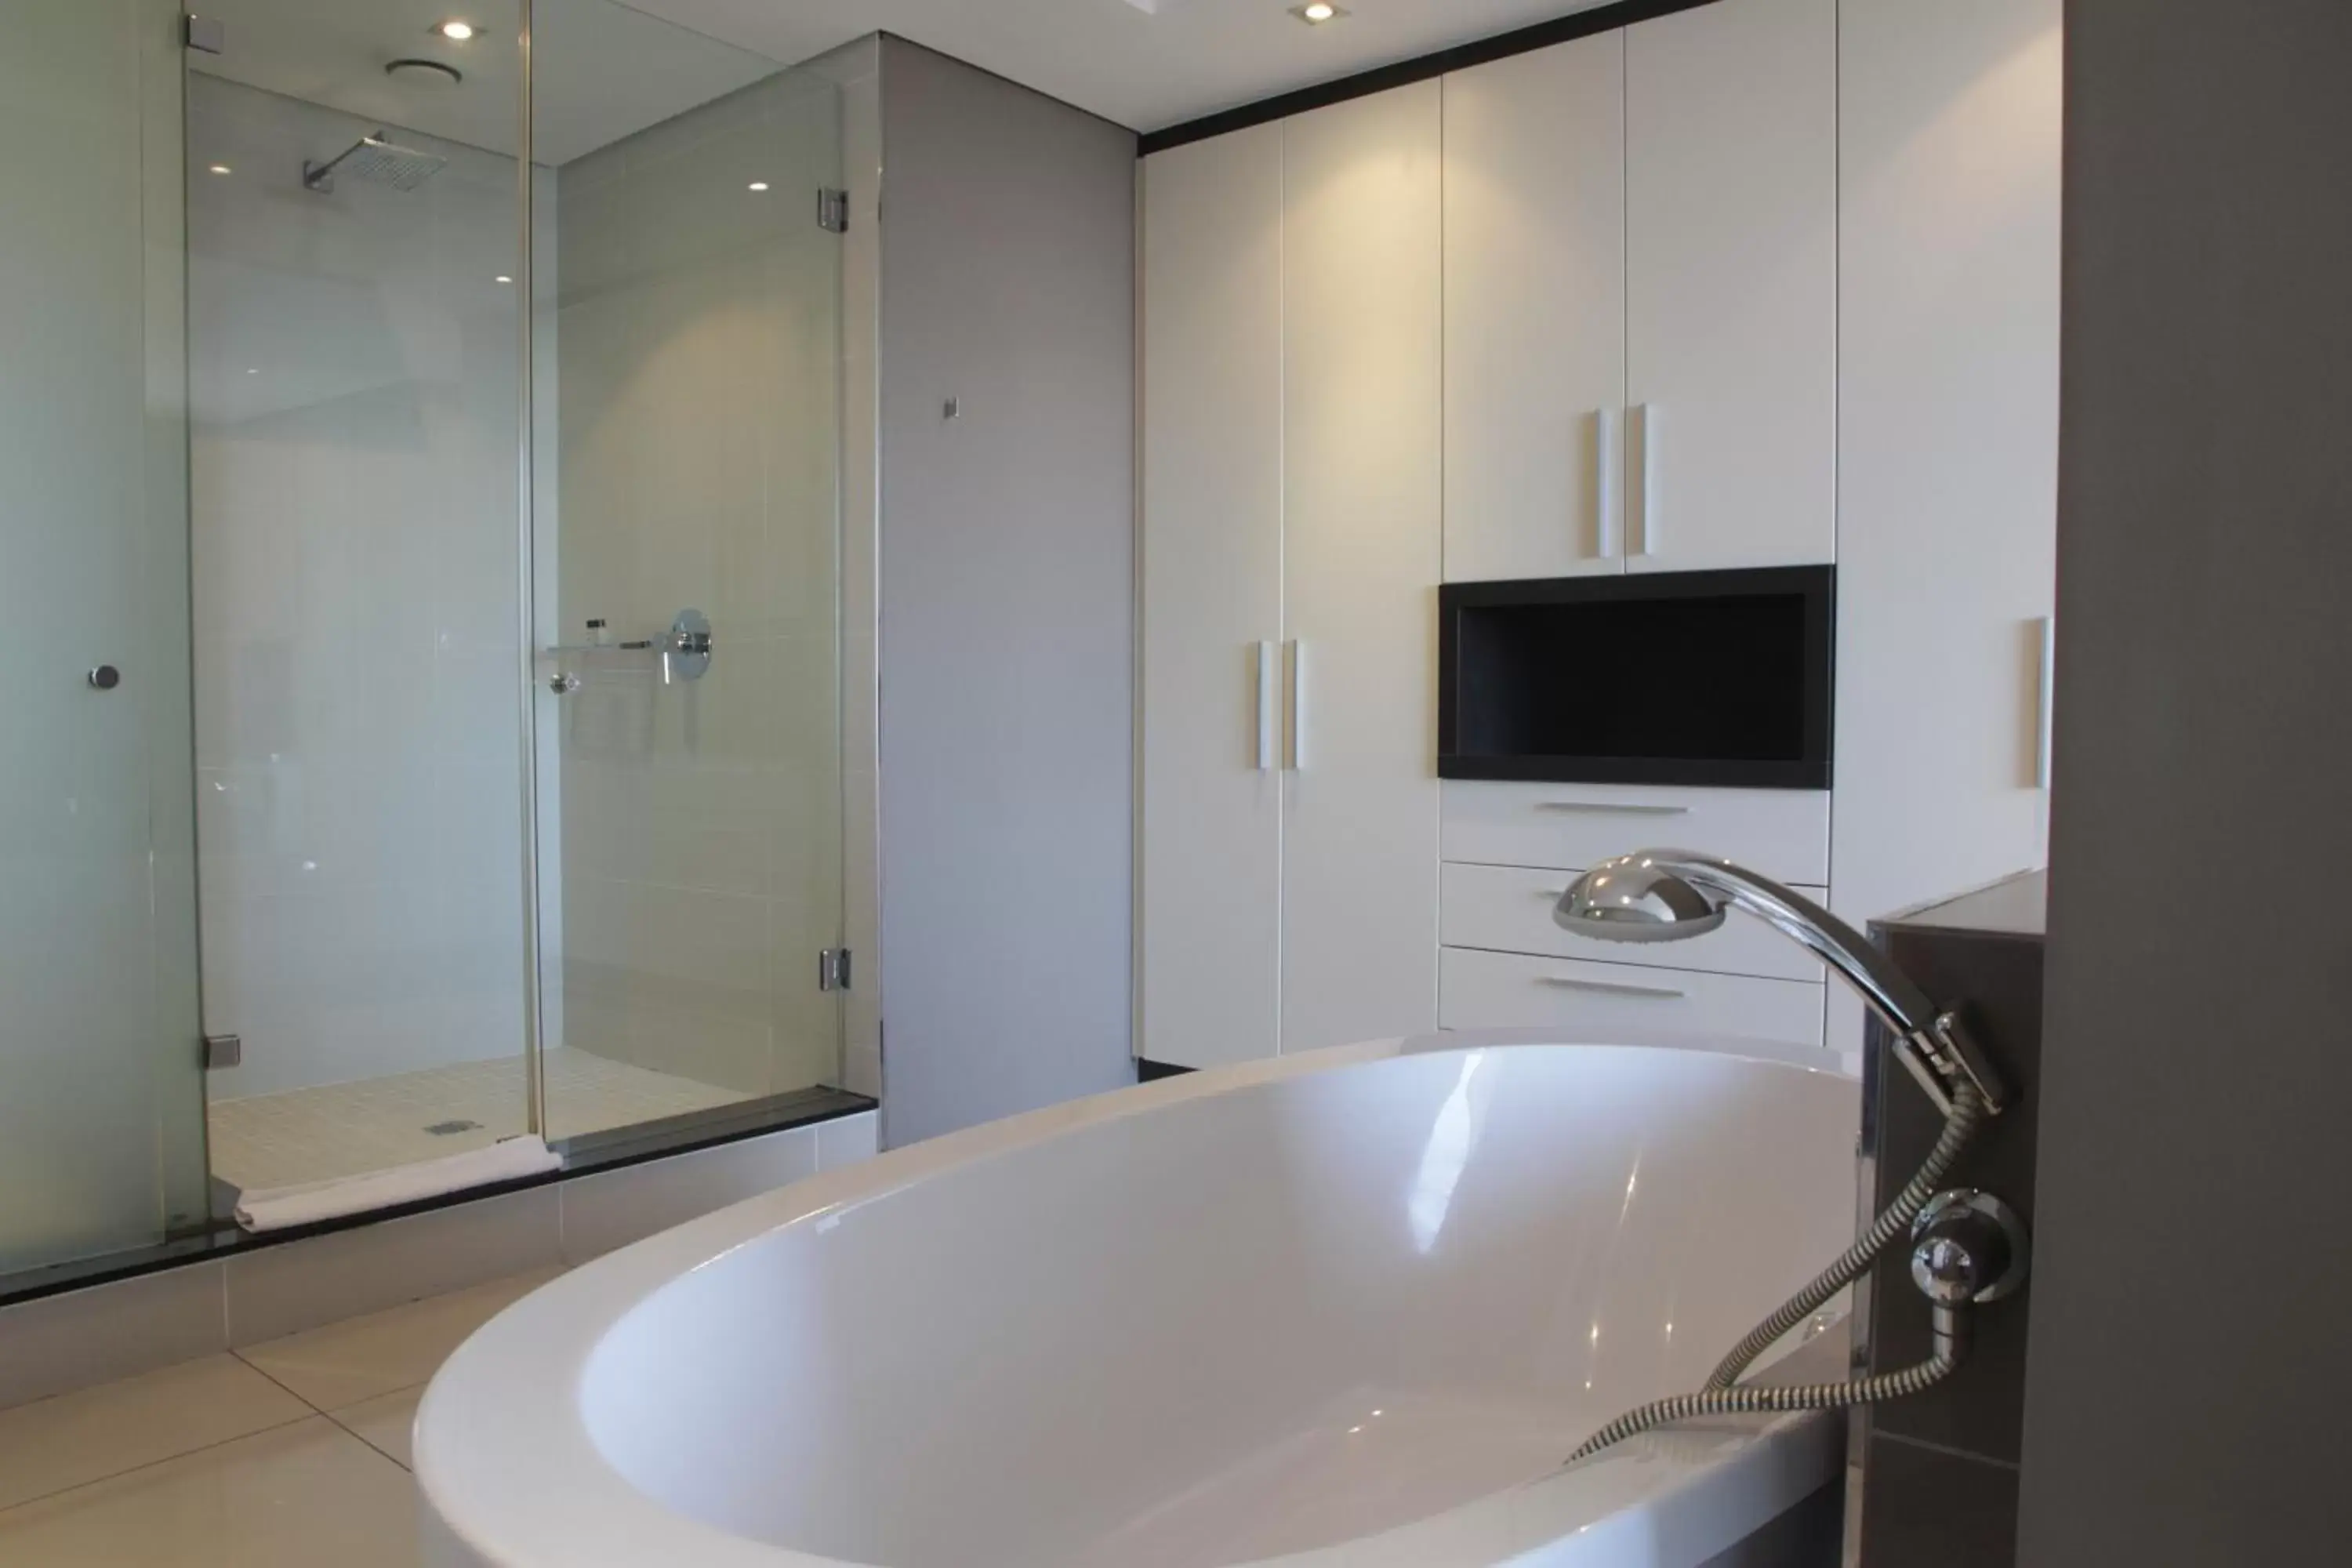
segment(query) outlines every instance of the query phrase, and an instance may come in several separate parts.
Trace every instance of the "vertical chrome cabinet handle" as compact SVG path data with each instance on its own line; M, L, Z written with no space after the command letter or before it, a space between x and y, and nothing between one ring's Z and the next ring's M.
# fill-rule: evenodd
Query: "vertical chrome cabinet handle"
M1302 770L1304 754L1303 733L1306 723L1306 687L1304 670L1305 653L1303 641L1294 639L1285 644L1285 661L1287 672L1289 694L1284 768L1294 773Z
M2036 717L2035 787L2047 792L2052 785L2054 702L2054 664L2055 653L2054 617L2042 617L2039 623L2040 656L2038 684L2038 711Z
M1623 456L1623 434L1620 411L1604 407L1596 414L1595 505L1597 510L1595 532L1597 559L1611 559L1622 553L1619 539L1622 499L1621 477Z
M1259 772L1275 770L1279 745L1277 734L1279 711L1279 656L1276 644L1271 640L1255 643L1255 767Z
M1660 500L1657 461L1660 445L1660 411L1655 405L1643 404L1632 410L1629 425L1628 459L1633 494L1629 506L1629 555L1654 556L1661 552ZM1637 524L1638 534L1632 533Z

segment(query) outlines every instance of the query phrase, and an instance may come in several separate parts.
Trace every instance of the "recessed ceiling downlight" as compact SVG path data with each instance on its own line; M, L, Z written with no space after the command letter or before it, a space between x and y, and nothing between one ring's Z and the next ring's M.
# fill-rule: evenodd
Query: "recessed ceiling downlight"
M392 60L384 66L385 74L393 79L404 85L441 89L454 88L463 82L463 72L457 68L437 60L408 58Z
M436 25L432 30L436 34L453 42L467 42L477 36L477 28L471 24L461 19L450 19Z
M1310 3L1293 7L1291 14L1307 25L1318 26L1343 17L1349 14L1345 9L1326 0L1310 0Z

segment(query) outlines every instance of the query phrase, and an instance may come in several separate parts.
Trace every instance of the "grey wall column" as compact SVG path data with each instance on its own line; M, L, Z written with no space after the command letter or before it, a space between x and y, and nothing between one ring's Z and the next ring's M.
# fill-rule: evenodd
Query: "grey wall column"
M1135 1081L1129 1046L1133 805L1134 135L1126 130L898 39L883 40L884 169L881 322L881 775L886 1128L893 1144Z
M2333 0L2070 0L2057 733L2037 1249L2021 1489L2020 1560L2031 1568L2316 1562L2346 1551L2344 1394L2352 1381L2352 1220L2344 1203L2352 1046L2352 4Z

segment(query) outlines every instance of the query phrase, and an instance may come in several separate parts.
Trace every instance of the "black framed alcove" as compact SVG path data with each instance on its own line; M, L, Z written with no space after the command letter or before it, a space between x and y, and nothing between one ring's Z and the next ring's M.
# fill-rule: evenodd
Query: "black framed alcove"
M1444 584L1441 591L1441 681L1438 773L1444 778L1816 789L1831 787L1836 570L1825 565Z

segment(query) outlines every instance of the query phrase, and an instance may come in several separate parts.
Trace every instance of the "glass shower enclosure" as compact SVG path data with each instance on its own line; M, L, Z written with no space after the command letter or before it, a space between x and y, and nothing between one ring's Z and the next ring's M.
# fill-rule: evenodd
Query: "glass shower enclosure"
M196 963L195 855L191 784L185 422L179 157L181 74L175 9L114 0L26 0L10 7L10 46L0 53L0 137L19 154L0 160L0 709L7 737L0 748L0 1274L143 1242L203 1220L206 1198Z
M842 89L824 62L792 69L606 0L214 0L197 18L153 0L25 0L0 69L0 119L14 145L53 149L0 166L0 706L16 740L0 761L0 1275L214 1230L238 1206L540 1137L572 1157L780 1114L841 1085L843 907L841 509Z

